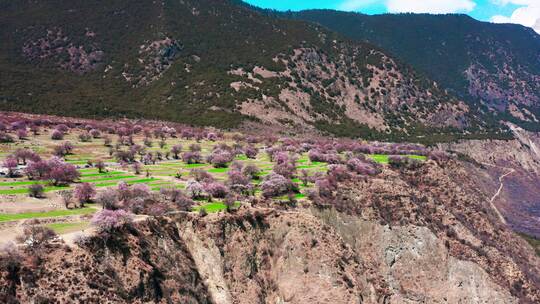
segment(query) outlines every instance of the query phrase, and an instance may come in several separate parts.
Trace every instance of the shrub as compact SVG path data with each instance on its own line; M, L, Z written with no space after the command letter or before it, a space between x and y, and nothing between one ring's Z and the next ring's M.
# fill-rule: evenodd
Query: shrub
M95 166L98 170L99 173L103 173L104 172L106 167L105 163L101 160L98 160L95 164Z
M67 184L72 182L80 177L80 173L77 170L75 166L64 162L57 158L52 158L48 163L50 170L47 176L53 183L55 185Z
M320 179L315 182L316 187L319 195L319 197L326 198L332 198L333 195L333 191L337 190L336 189L336 184L333 183L327 179Z
M197 144L191 144L189 147L189 151L194 152L200 152L201 150L201 146Z
M121 150L119 150L115 152L115 157L118 161L123 162L132 163L135 159L135 153L131 150L127 151Z
M428 157L430 159L435 161L439 164L442 164L446 162L450 159L450 155L444 151L436 150L434 151L429 152Z
M338 182L342 182L350 179L351 177L350 173L345 165L330 165L329 167L328 174L327 172L329 180L330 180Z
M277 152L273 153L272 158L276 163L273 168L273 171L279 175L281 175L287 177L291 177L295 174L296 170L296 160L294 157L290 157L288 153L284 152Z
M29 196L31 197L38 198L42 198L44 194L44 187L40 184L33 184L28 187Z
M8 177L13 177L17 174L16 173L18 167L18 163L17 159L11 156L4 160L2 164L8 171L7 173Z
M175 203L176 203L178 209L182 211L190 211L195 203L194 201L185 195L184 194L180 189L172 188L162 188L160 192L170 200Z
M182 155L182 159L185 163L190 164L202 163L202 158L200 153L198 152L184 152Z
M224 185L220 183L216 182L212 182L208 183L204 183L204 191L214 198L225 198L225 196L229 193L229 189Z
M21 266L22 261L24 260L22 255L19 249L15 244L11 243L7 243L7 244L0 246L0 271L5 273L9 276L16 276ZM17 303L14 298L12 301L6 301L7 295L3 295L4 299L7 303ZM5 291L7 287L7 284L2 286L4 288L1 290ZM12 283L12 287L16 287L13 285L16 283Z
M81 142L90 142L92 140L92 136L87 132L84 132L80 134L79 133L78 137Z
M53 131L51 135L51 139L54 140L63 140L64 138L64 133L61 131L56 129L56 130Z
M93 217L91 221L92 225L97 227L98 231L103 232L110 232L122 228L123 226L131 224L133 220L133 216L129 213L123 210L113 210L105 209L96 213Z
M379 172L378 171L374 164L368 162L360 159L358 158L352 158L347 161L347 167L352 171L358 174L363 175L375 175Z
M243 186L248 186L250 182L250 178L238 170L232 170L228 172L227 171L228 177L228 184L233 188L240 185Z
M55 156L62 157L66 155L71 154L74 148L73 144L71 142L67 141L53 148L53 153Z
M207 140L211 141L215 141L219 138L218 137L215 133L211 132L210 131L207 135Z
M118 194L116 190L112 188L108 188L104 191L102 191L97 194L95 199L96 203L100 204L101 205L103 209L117 209L119 200L118 198Z
M393 168L408 169L410 170L415 169L421 167L423 163L421 161L404 156L396 155L392 155L388 157L390 166L395 167Z
M112 138L111 140L110 136L104 136L103 138L104 142L104 146L111 146L112 142Z
M72 204L73 204L73 191L71 190L67 190L63 191L59 191L58 193L62 199L62 201L66 209L70 209L74 207Z
M25 173L28 177L29 179L34 180L39 180L46 179L50 171L50 167L48 162L44 160L39 160L37 161L31 161L25 169Z
M278 163L274 165L273 170L276 174L284 176L289 178L293 176L295 174L296 170L296 166L292 163L288 162L283 162L285 163Z
M99 130L95 129L91 129L89 132L89 133L92 137L96 139L100 137L101 136L101 132Z
M326 163L333 164L338 164L342 163L341 157L336 153L328 153L324 155L324 160Z
M259 176L257 175L260 173L260 169L255 165L251 164L249 164L242 169L242 174L252 179L258 179Z
M28 133L27 133L26 129L19 129L17 132L17 137L21 140L23 140L27 138L28 137Z
M132 168L135 174L137 175L141 174L142 166L139 162L136 162L132 164Z
M308 170L302 169L300 172L300 176L299 178L304 186L307 186L310 181L309 172Z
M151 194L151 189L148 185L144 184L136 184L132 186L131 187L131 195L132 197L143 198L148 198Z
M241 170L245 167L244 166L243 162L239 161L233 161L231 165L230 164L230 169L232 170L243 171Z
M16 238L18 242L25 244L30 248L34 250L38 249L49 243L51 241L58 237L55 232L51 229L46 227L40 226L32 225L24 227L23 233Z
M63 133L65 133L69 131L69 127L67 125L63 124L58 124L60 125L57 125L55 129Z
M272 197L279 196L295 190L295 187L291 180L281 175L274 173L272 173L265 177L264 181L261 183L260 187L262 191L263 196L267 198Z
M222 168L227 167L228 163L234 160L234 155L228 151L217 149L218 150L214 150L207 158L207 161L217 168Z
M197 181L200 182L206 182L206 183L215 181L212 175L206 171L201 169L191 169L189 175Z
M90 202L95 195L96 193L95 187L93 184L87 183L83 183L76 186L74 192L74 196L83 207L85 203Z
M37 161L41 159L39 155L33 151L28 149L17 149L14 154L18 162L22 162L24 166L25 165L26 165L28 160L33 161Z
M250 145L246 147L244 153L246 156L247 157L251 159L255 159L257 156L259 152L259 150L255 147Z
M181 153L182 149L182 145L178 144L179 145L174 145L171 149L171 153L175 159L179 159L179 154Z
M236 197L233 195L227 195L224 200L223 202L226 207L226 211L228 212L232 212L235 207L236 201Z
M146 153L148 154L145 154L142 160L142 161L145 165L154 164L155 164L156 161L155 160L152 154L150 153Z
M194 180L191 180L187 182L186 187L186 192L188 196L194 199L201 198L204 191L203 185Z
M10 143L14 142L14 138L9 134L2 131L1 133L0 131L0 143Z
M323 153L322 153L318 150L313 149L309 151L308 156L310 160L310 161L315 162L323 162L325 161L325 157Z

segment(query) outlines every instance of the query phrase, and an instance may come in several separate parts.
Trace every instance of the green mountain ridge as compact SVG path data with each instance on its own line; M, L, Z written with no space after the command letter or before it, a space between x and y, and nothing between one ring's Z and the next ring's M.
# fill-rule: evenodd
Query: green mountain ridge
M459 137L466 133L484 136L500 136L501 125L489 115L478 110L452 95L402 61L388 55L383 50L368 43L352 41L313 23L268 16L237 1L190 1L134 2L124 0L100 1L72 1L58 0L43 2L2 0L0 4L0 48L0 109L5 110L88 117L121 117L162 119L198 125L214 125L224 128L237 127L247 120L301 130L317 130L343 136L360 136L368 138L415 138L436 135Z
M438 82L443 88L485 112L493 112L497 119L506 120L516 123L530 130L540 130L540 36L531 29L520 25L508 24L495 24L476 20L466 15L395 14L369 15L328 10L307 10L307 11L283 13L266 11L281 17L304 20L316 23L358 41L368 41L386 50L391 54L412 65L415 69Z

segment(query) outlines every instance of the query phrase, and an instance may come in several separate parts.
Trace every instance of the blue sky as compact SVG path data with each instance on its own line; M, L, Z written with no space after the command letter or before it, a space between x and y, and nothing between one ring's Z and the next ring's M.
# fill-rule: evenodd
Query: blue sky
M354 11L369 14L394 13L404 12L423 13L465 13L479 20L503 23L516 23L535 28L540 33L540 0L243 0L253 5L280 10L297 10L319 8L335 9L339 10Z

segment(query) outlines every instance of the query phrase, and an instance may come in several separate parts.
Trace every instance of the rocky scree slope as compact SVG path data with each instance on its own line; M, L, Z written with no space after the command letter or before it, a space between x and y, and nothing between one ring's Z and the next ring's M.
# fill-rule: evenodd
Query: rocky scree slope
M457 152L475 162L476 166L468 166L469 174L477 179L486 193L496 193L498 187L502 187L499 195L494 199L494 203L502 213L507 222L514 230L538 237L540 237L540 190L538 186L540 182L540 138L538 133L526 131L514 125L509 125L515 135L513 140L468 140L445 144L440 144L440 148Z
M295 13L277 13L281 16L311 21L360 41L368 41L383 48L399 58L412 65L419 71L438 82L441 86L469 103L481 112L489 113L493 119L510 121L530 130L540 130L540 36L531 29L520 25L498 24L477 21L465 15L389 14L372 16L328 10L311 10Z
M201 217L195 214L182 214L152 219L108 236L91 237L73 247L52 243L36 257L12 259L8 264L4 256L0 275L2 300L8 303L55 300L66 303L75 300L93 302L170 303L363 303L537 303L540 298L540 262L530 247L501 223L488 207L486 195L478 191L474 180L468 180L462 164L452 161L443 168L432 162L415 170L384 170L378 177L345 183L330 199L316 199L310 204L293 208L262 201L231 214L217 214Z
M266 16L236 1L183 0L133 3L125 0L101 1L25 1L0 1L0 37L4 43L0 47L0 108L4 110L37 112L76 116L120 116L156 118L202 125L237 126L244 121L251 120L293 128L321 130L340 135L374 137L389 137L388 133L410 136L439 132L460 134L465 129L479 134L499 129L483 119L463 102L447 93L436 84L378 48L362 42L352 42L319 26L300 21L287 20Z

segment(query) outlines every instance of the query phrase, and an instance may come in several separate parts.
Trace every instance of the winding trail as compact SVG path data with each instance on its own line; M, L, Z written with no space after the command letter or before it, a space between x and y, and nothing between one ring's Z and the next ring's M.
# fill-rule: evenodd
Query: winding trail
M508 170L507 172L502 175L498 178L500 184L498 189L496 193L491 197L490 201L490 205L491 207L495 212L501 221L506 225L507 223L505 219L494 203L495 199L499 196L501 192L504 187L504 179L509 175L515 173L516 170L512 168L504 167L499 166L487 163L481 163L484 165L503 169Z

